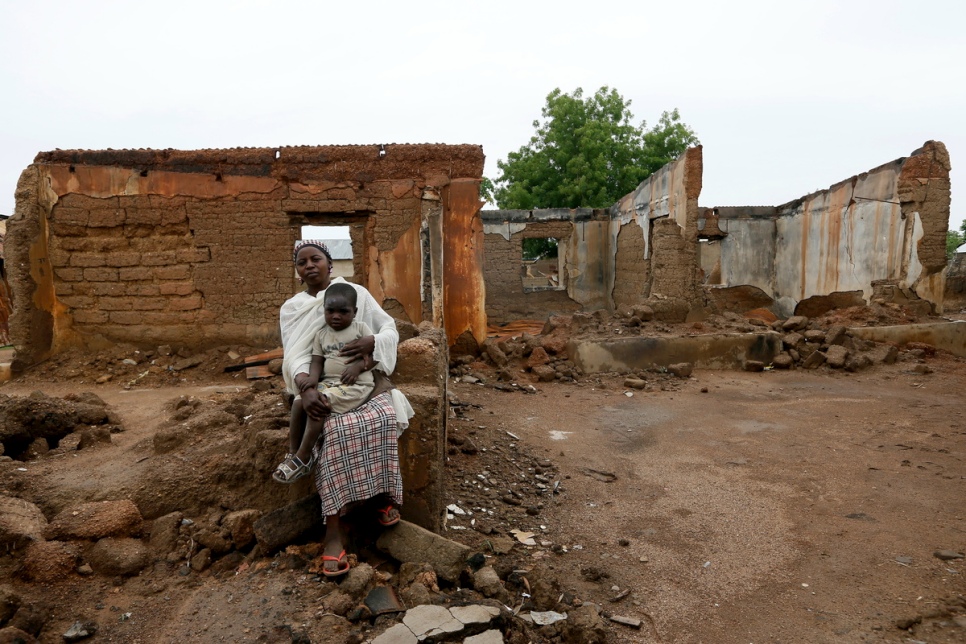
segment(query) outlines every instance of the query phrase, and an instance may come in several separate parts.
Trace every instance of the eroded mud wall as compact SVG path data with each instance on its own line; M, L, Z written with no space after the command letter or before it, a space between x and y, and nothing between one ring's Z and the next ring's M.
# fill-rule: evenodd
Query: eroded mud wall
M607 308L605 275L609 272L605 265L612 260L600 249L601 229L606 233L608 225L606 216L600 221L602 213L587 209L541 209L532 211L516 210L481 211L484 233L484 277L486 288L486 311L489 324L499 324L518 319L542 319L557 313L565 314L580 310L591 303L604 303L598 308ZM558 276L560 288L555 288L549 276L531 269L529 278L523 260L523 240L530 238L554 238L558 241L559 264L564 267ZM540 277L544 277L542 285L537 286Z
M950 196L948 155L942 143L929 142L911 155L779 207L713 208L715 223L722 233L719 288L753 285L772 298L776 314L791 316L802 301L845 293L858 293L868 303L878 282L891 283L909 296L929 302L937 312L942 310L945 231L948 223Z
M482 175L483 155L479 146L389 145L306 147L189 151L58 151L39 154L18 184L16 211L8 228L7 250L16 310L10 325L20 360L28 364L66 346L103 344L120 341L191 346L237 342L258 344L278 341L277 318L279 305L296 290L290 252L302 225L350 225L356 276L388 310L417 323L435 306L422 300L442 292L423 288L424 258L430 255L428 230L433 225L424 218L428 201L439 205L439 192L456 179L477 182ZM480 329L485 315L479 306L473 328ZM441 303L435 323L442 324L445 315ZM460 310L463 318L473 318L473 311Z
M954 311L966 308L966 253L957 253L952 256L948 263L944 295L944 303L947 311Z
M629 306L647 301L655 305L660 316L684 318L692 309L700 308L703 298L696 284L700 274L697 244L698 200L702 181L702 148L690 148L681 157L659 170L608 210L575 209L550 209L527 211L483 211L485 247L486 310L490 323L501 323L520 318L545 318L551 314ZM529 288L523 271L522 239L554 236L558 240L563 264L561 288Z

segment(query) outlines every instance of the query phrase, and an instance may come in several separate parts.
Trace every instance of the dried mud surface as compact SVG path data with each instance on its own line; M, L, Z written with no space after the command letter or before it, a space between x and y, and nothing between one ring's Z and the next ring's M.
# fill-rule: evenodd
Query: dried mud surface
M450 384L445 535L484 554L503 580L512 610L543 594L566 606L595 602L606 614L642 620L640 630L614 623L606 625L609 642L961 642L966 640L966 567L962 559L940 560L934 552L966 550L966 420L961 419L966 360L920 348L900 352L898 362L851 373L826 367L757 373L696 370L686 379L661 371L635 374L648 383L642 390L624 387L624 375L606 374L538 382L518 358L501 367L479 361L459 366ZM51 516L80 501L131 498L153 508L152 517L180 503L199 525L243 504L282 505L306 490L281 490L268 477L240 480L231 473L261 457L239 438L270 430L284 432L276 378L253 384L240 375L222 373L230 349L247 356L265 349L222 348L208 352L196 366L173 372L128 346L108 353L63 355L0 387L6 396L97 394L123 428L96 448L27 455L0 464L0 494L29 499ZM47 616L38 642L62 642L62 634L77 620L95 621L99 630L92 642L226 641L301 642L366 641L395 622L390 616L354 623L332 613L328 603L338 586L316 575L317 544L309 540L269 557L246 551L226 555L199 573L175 557L158 561L131 578L75 575L44 583L26 580L17 551L0 557L0 580ZM900 323L906 312L888 308L839 312L821 324ZM605 319L595 333L688 333L695 325L609 326ZM358 559L390 577L399 568L363 544L357 544ZM722 318L701 324L704 330L763 326L747 320ZM532 641L569 641L558 628L532 629ZM172 448L160 455L153 451L160 435ZM440 590L456 598L462 591L445 587ZM190 432L171 431L185 423Z

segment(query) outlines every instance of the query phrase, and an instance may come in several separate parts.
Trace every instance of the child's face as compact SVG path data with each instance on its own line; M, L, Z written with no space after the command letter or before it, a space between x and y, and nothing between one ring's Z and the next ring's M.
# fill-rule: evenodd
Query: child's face
M325 297L324 314L327 325L331 328L338 331L346 328L354 319L356 312L356 308L349 305L345 297L337 295L332 297Z

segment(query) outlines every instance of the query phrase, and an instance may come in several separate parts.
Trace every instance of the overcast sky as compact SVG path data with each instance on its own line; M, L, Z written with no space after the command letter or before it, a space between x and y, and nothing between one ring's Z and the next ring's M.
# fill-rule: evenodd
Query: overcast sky
M705 145L702 205L778 205L912 152L929 138L945 142L953 162L951 228L966 217L966 62L966 3L934 0L904 1L643 1L329 2L183 1L147 2L0 0L0 214L12 214L16 179L38 151L60 148L173 148L390 143L480 143L486 155L486 175L497 176L496 161L527 142L549 91L613 87L631 101L636 121L656 122L662 111L677 108Z

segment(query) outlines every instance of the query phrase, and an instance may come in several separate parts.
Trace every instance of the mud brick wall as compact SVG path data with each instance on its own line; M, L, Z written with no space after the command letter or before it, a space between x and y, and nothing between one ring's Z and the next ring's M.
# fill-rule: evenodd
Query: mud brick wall
M613 300L615 307L632 306L645 300L647 296L650 273L650 264L646 258L646 233L637 222L630 222L626 225L621 226L617 236L617 241L615 263L615 272L621 279L615 279L613 290Z
M7 248L15 303L11 329L19 360L28 364L69 346L95 346L118 342L196 347L222 343L268 344L278 342L278 306L297 290L290 253L303 225L349 225L353 246L355 280L367 287L377 300L399 316L419 324L428 312L439 327L446 321L441 289L445 279L445 257L428 249L427 227L442 227L442 218L478 217L478 200L463 198L448 211L440 195L454 183L468 186L459 193L474 194L484 165L480 146L391 145L202 150L55 151L40 154L21 176L17 192L17 207L8 229ZM476 311L462 303L457 317L461 326L485 337L485 315L481 304ZM461 271L478 270L472 255L461 259ZM434 288L423 290L423 274L431 275ZM442 213L428 222L426 212Z
M523 240L529 238L558 238L558 252L564 254L563 284L567 286L567 275L574 270L573 261L566 256L576 229L571 210L538 210L533 211L483 211L484 234L484 279L486 287L486 312L489 324L500 324L519 319L542 319L557 313L570 313L581 310L582 306L569 295L567 290L548 290L525 292L522 279Z

